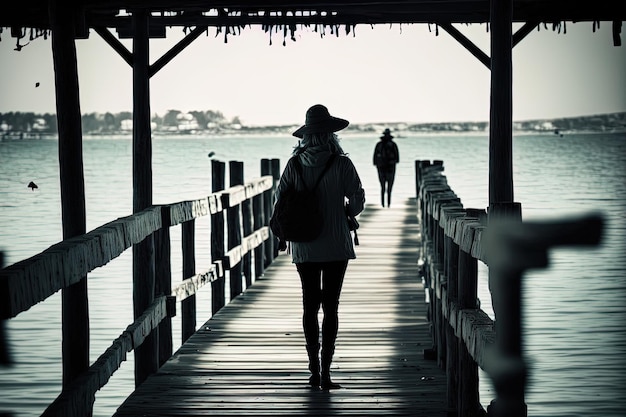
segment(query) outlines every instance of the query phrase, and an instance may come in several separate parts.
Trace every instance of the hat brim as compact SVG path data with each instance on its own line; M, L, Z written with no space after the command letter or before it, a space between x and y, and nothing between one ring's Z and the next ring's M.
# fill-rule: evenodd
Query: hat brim
M394 136L389 134L387 134L379 137L382 139L388 138L390 139L394 138Z
M331 116L331 118L327 119L322 122L302 126L292 133L294 137L302 138L304 134L313 133L332 132L336 132L341 130L345 128L349 125L349 121L339 118Z

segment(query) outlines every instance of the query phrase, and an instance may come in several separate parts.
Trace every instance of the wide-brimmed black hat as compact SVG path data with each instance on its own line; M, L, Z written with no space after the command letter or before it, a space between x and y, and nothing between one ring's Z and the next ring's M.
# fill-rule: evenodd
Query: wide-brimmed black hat
M298 129L292 135L301 139L305 133L310 133L335 132L343 129L350 124L347 120L335 117L330 115L328 109L324 106L320 104L316 104L308 109L306 113L305 124Z
M388 138L390 139L394 137L394 136L391 135L390 130L391 129L386 128L383 132L383 136L380 137L381 139Z

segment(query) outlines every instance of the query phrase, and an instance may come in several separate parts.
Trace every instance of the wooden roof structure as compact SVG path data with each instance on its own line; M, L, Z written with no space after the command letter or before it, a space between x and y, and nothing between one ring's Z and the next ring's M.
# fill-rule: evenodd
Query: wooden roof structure
M302 26L318 26L320 30L329 29L334 34L333 30L342 26L347 34L357 24L424 23L429 24L490 23L490 0L347 0L333 1L307 0L291 1L269 0L264 1L246 0L76 0L69 9L75 14L76 38L89 37L89 29L114 28L121 37L130 37L132 32L132 11L141 10L150 14L150 37L163 37L167 27L219 27L233 36L249 25L261 25L267 30L281 30L285 36L291 36ZM513 22L529 22L549 24L560 30L560 23L586 21L593 22L608 21L613 22L614 44L620 44L621 22L626 19L626 2L622 0L573 1L569 0L511 0ZM49 0L19 0L3 5L0 15L0 28L11 28L11 35L15 38L45 36L50 29Z

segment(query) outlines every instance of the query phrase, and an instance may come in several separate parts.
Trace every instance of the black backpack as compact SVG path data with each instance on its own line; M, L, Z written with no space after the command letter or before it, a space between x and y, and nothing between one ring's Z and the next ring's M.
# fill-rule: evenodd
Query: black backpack
M389 166L394 164L398 160L398 156L396 151L396 147L393 142L389 141L390 142L383 142L378 145L377 156L378 164L382 166Z
M293 158L294 166L304 185L304 189L300 190L296 190L295 185L291 184L282 194L275 206L270 221L270 227L272 231L279 240L279 249L285 250L287 241L296 242L308 242L317 238L320 234L324 222L320 206L315 191L324 175L331 165L334 159L334 155L332 155L327 162L324 169L311 189L307 188L302 175L302 168L297 157Z

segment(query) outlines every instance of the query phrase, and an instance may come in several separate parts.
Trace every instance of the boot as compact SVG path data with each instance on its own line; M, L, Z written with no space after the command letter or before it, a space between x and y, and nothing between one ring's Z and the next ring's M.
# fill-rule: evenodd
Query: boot
M385 207L385 194L384 190L381 190L381 206L384 207Z
M320 386L320 361L319 356L320 344L309 346L308 344L306 347L309 360L308 368L311 373L309 380L309 385L316 388Z
M330 348L323 348L321 358L321 381L320 385L323 390L338 389L342 386L333 382L332 381L330 375L330 369L334 352L334 347Z

